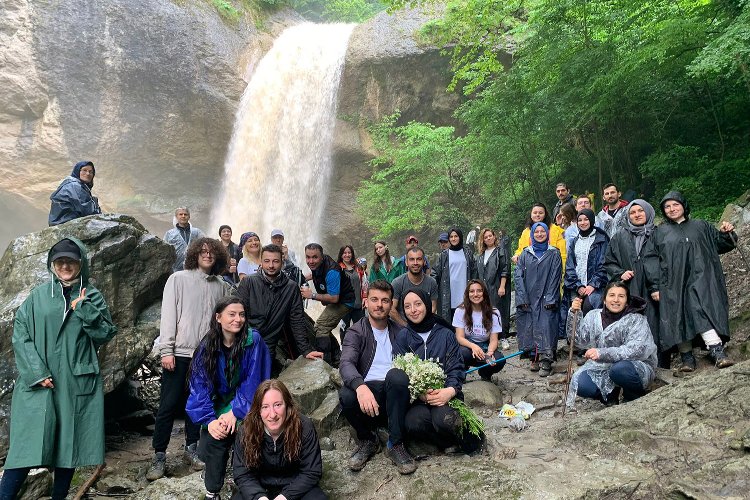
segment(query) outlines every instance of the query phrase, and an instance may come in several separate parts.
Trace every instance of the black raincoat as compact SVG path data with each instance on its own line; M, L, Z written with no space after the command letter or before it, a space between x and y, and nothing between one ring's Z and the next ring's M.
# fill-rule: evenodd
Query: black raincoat
M731 235L720 231L706 221L689 218L689 206L680 193L674 191L667 194L660 203L662 210L666 201L675 200L684 206L686 219L678 224L668 220L660 225L643 248L649 291L660 291L660 323L659 332L660 350L664 351L682 342L691 340L712 328L726 341L729 337L728 300L725 282L719 255L735 248Z

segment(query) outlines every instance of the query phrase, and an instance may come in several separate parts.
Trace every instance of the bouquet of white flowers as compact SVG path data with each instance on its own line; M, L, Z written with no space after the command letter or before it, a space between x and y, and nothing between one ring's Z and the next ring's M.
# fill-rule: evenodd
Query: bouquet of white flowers
M409 378L409 389L412 402L430 389L443 389L446 377L440 364L432 359L423 360L412 353L396 356L393 361L393 367L403 370ZM478 438L484 430L484 424L464 402L454 397L448 404L457 411L461 419L460 431L462 435L467 430Z

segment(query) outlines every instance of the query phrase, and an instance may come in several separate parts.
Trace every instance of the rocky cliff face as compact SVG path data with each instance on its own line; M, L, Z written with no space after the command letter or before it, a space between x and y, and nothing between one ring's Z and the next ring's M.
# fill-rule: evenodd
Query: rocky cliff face
M4 247L13 236L45 227L50 193L78 159L91 159L97 166L96 188L105 211L133 213L158 234L170 225L173 207L184 204L193 208L197 225L207 222L207 213L222 177L224 157L233 126L235 109L246 84L244 78L254 60L272 43L273 33L295 18L285 11L265 22L266 31L260 33L248 19L233 25L226 23L207 2L193 1L145 0L81 2L50 2L39 0L4 0L0 8L0 143L0 206L17 203L19 197L24 203L26 220L1 231L0 243Z
M361 181L371 175L372 170L368 163L375 155L367 127L398 110L403 124L413 120L429 122L438 125L457 125L452 113L462 101L460 94L446 92L451 76L449 58L440 54L440 48L419 42L419 30L430 20L440 16L441 11L404 10L391 15L383 12L355 29L351 37L340 87L333 155L335 169L326 213L330 216L323 227L332 248L352 242L362 255L371 251L371 234L364 229L362 220L354 215L356 192Z

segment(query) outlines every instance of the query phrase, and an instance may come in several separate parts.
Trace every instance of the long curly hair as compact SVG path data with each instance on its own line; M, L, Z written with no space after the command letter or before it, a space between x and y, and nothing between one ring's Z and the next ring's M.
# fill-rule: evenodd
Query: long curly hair
M488 333L491 329L492 325L492 317L495 312L491 303L488 290L483 280L473 279L468 282L464 293L463 302L461 306L464 310L465 331L473 331L473 320L472 315L473 309L473 305L469 297L469 290L472 285L477 284L481 286L482 290L482 301L480 304L482 315L482 325Z
M299 457L301 448L302 426L299 409L287 387L277 379L269 379L259 385L254 395L251 408L243 422L243 429L242 444L244 448L244 457L245 465L249 468L259 468L261 460L262 445L265 433L265 429L261 416L261 408L263 399L266 393L271 390L276 390L281 393L286 407L286 413L282 431L284 435L284 456L288 462L295 462Z
M185 270L191 270L198 269L198 258L204 245L207 245L214 257L214 263L209 273L211 275L220 275L224 273L228 267L229 259L229 255L226 249L220 240L207 237L203 237L191 242L186 252L184 267Z
M243 304L239 298L232 296L220 299L215 306L208 332L200 343L192 360L189 369L191 373L196 370L202 370L213 389L215 381L219 355L222 349L223 335L222 328L215 317L221 313L231 304ZM243 353L248 337L248 328L246 323L237 336L230 350L225 370L225 379L230 387L237 371L241 367Z

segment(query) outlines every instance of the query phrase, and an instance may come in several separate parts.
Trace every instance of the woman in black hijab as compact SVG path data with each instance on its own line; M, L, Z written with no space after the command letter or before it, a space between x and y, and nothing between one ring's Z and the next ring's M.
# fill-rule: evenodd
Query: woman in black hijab
M591 209L583 209L578 213L577 220L579 235L572 240L568 249L565 268L564 287L567 300L566 306L570 304L573 298L578 297L584 298L583 313L602 307L603 292L608 281L604 261L609 242L609 238L603 230L595 226L595 215Z
M462 303L465 288L469 280L478 278L477 269L473 251L470 246L465 246L462 231L456 227L449 230L449 248L442 251L438 264L435 268L435 278L438 284L439 297L438 304L438 314L450 323L456 308Z
M412 353L419 358L436 360L442 367L446 376L445 388L429 391L416 400L406 414L404 428L408 436L431 442L442 448L453 445L459 445L467 454L475 451L481 446L482 440L467 432L460 438L461 419L456 411L447 404L454 398L464 399L461 389L465 378L464 367L455 334L450 324L442 318L432 313L430 299L424 291L417 289L409 292L403 297L404 312L408 325L397 335L393 350L394 355Z

